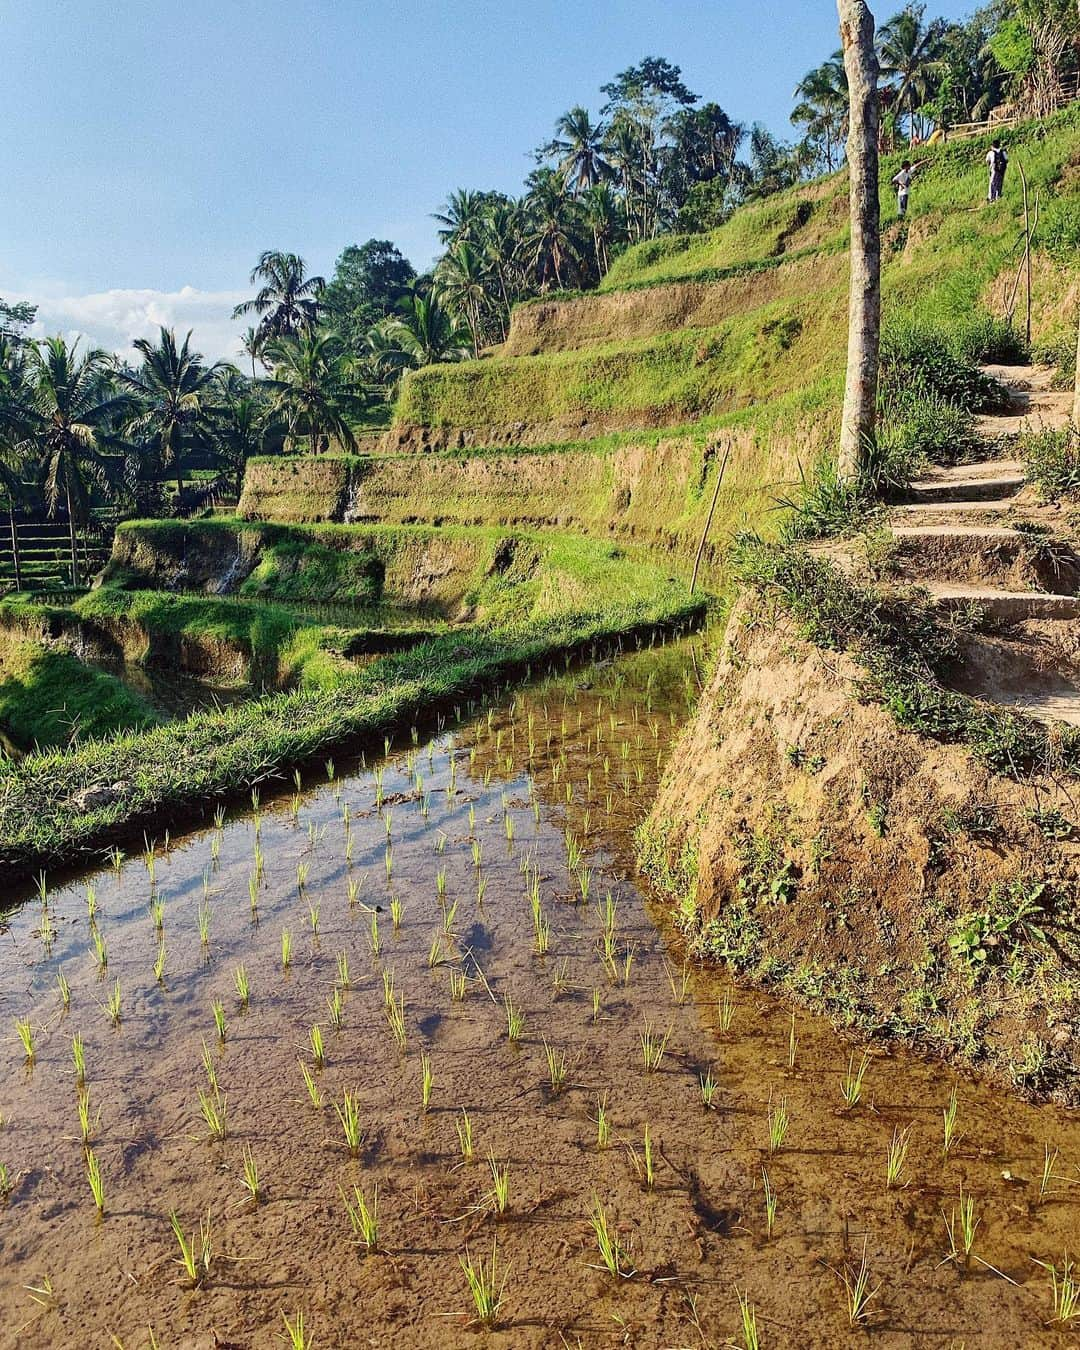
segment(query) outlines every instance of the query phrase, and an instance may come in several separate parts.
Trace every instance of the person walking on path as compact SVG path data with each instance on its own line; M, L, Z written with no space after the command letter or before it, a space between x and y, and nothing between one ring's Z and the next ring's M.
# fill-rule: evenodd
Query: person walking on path
M897 205L898 217L903 218L906 214L910 188L913 177L926 161L924 160L912 165L911 161L905 159L899 172L892 177L891 182L897 191Z
M1008 161L1007 153L997 140L985 157L989 175L988 196L988 201L992 203L1001 198L1004 179Z

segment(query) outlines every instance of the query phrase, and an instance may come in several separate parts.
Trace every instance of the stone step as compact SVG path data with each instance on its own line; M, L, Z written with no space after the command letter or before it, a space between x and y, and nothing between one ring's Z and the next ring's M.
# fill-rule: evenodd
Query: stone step
M898 521L915 522L940 516L954 518L959 522L962 517L969 514L976 518L1004 516L1014 509L1015 503L1012 498L997 500L951 501L922 501L899 504L891 507L892 516Z
M932 503L969 503L975 501L1003 501L1016 496L1025 486L1026 478L1023 472L999 472L993 475L973 476L969 470L969 466L963 466L967 471L964 476L940 476L916 481L909 485L907 494L917 504Z
M1060 594L1031 591L1008 591L979 585L944 581L929 581L922 583L940 605L956 608L964 605L977 604L989 620L1004 623L1035 619L1056 620L1080 618L1080 597Z
M1001 477L1026 476L1026 462L1016 459L992 458L958 465L934 466L928 470L921 482L932 483L940 483Z

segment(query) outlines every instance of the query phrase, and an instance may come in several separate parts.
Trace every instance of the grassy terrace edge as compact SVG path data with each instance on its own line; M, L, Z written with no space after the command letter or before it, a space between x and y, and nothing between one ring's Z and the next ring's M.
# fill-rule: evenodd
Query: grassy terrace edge
M326 750L348 744L357 749L499 681L531 671L556 656L583 653L614 642L693 625L703 617L709 601L690 597L682 586L664 586L651 597L596 613L568 613L517 628L451 633L406 652L385 657L335 687L268 696L248 704L191 716L184 721L82 745L70 751L32 755L0 774L0 868L8 880L63 857L67 863L132 832L157 813L190 819L205 804L266 781Z

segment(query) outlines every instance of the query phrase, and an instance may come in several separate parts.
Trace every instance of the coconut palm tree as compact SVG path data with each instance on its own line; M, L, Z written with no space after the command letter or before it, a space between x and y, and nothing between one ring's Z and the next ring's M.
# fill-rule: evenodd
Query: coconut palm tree
M207 366L201 354L190 349L191 330L178 347L174 330L161 326L157 345L143 337L132 344L143 359L140 368L120 373L120 383L132 396L133 413L127 431L148 445L160 468L173 467L175 474L178 502L183 491L183 456L205 438L208 429L209 415L216 393L220 365Z
M933 72L940 55L942 28L941 22L924 23L925 5L911 4L880 28L878 36L878 56L881 74L896 81L895 97L897 107L907 109L909 142L914 140L916 109L929 95Z
M391 350L399 353L404 365L416 367L461 359L465 352L455 319L434 294L426 296L415 290L410 292L399 302L396 313L375 326L381 330L385 342L382 346L383 362L388 361Z
M260 317L256 331L259 347L273 339L296 336L301 330L314 326L318 321L321 297L326 282L322 276L307 276L305 260L292 252L266 251L260 257L250 276L251 284L260 284L260 289L254 298L235 307L233 319L253 313Z
M218 398L211 414L209 428L212 443L223 463L234 473L236 494L240 495L246 464L249 458L262 452L273 423L270 405L255 383L249 382L232 367L224 367L218 377Z
M129 408L130 397L116 392L109 356L100 349L90 349L80 357L78 339L70 345L60 335L28 347L27 374L30 390L29 407L34 423L33 436L40 449L46 499L51 515L63 501L69 524L72 587L80 584L75 525L87 515L93 485L108 487L108 464L102 451L120 442L111 429Z
M845 131L848 106L848 92L842 54L838 54L807 73L795 88L794 97L799 100L791 115L791 123L804 125L808 136L823 141L827 169L831 172L834 168L834 147L839 144Z
M30 401L26 353L23 344L0 332L0 488L7 500L15 589L22 590L21 561L15 514L16 507L25 492L25 479L33 458L33 446L30 438L36 421Z
M558 118L556 125L556 138L542 151L545 157L556 157L558 170L575 193L579 193L613 176L614 170L604 157L604 142L606 127L602 122L594 123L587 109L578 104Z
M440 298L445 302L449 309L463 318L469 330L472 341L474 358L479 356L484 311L489 308L491 287L493 279L480 250L464 240L458 240L442 258L436 270L435 279Z
M598 279L603 279L610 265L610 252L620 233L619 220L619 205L611 185L605 181L589 187L580 197L582 223L587 230L591 232Z
M580 221L574 201L561 174L551 169L539 169L529 176L527 204L531 222L523 242L523 247L537 278L541 290L547 290L553 282L560 290L568 283L572 269L580 262L579 237Z
M346 387L343 355L337 334L304 328L295 337L277 339L268 344L265 354L272 364L272 375L264 384L271 396L271 408L282 416L289 439L294 442L306 436L312 454L317 454L329 439L334 438L348 450L355 450L356 444L350 416L353 401Z
M482 232L485 213L493 200L501 198L501 194L465 189L457 189L449 194L447 202L442 211L432 216L443 226L438 232L441 242L449 246L461 240L475 242Z

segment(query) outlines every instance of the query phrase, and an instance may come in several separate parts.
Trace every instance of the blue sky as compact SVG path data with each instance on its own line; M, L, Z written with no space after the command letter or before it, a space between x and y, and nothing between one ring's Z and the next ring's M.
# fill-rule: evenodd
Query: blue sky
M119 348L160 321L195 328L199 344L213 357L231 350L235 328L227 316L262 248L300 251L314 271L329 273L342 246L375 236L393 239L421 268L437 247L431 214L456 185L517 191L531 164L528 151L551 135L554 117L577 101L598 109L600 84L648 53L681 65L688 86L744 122L759 120L785 135L795 81L838 45L833 0L663 0L500 0L390 0L183 0L0 0L0 87L4 92L4 133L0 140L0 294L39 300L44 328L87 331L94 340ZM973 7L962 0L937 0L929 10L957 19ZM893 10L876 6L879 22Z

